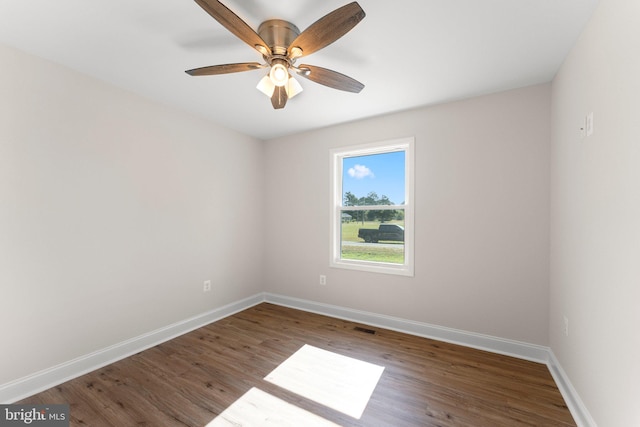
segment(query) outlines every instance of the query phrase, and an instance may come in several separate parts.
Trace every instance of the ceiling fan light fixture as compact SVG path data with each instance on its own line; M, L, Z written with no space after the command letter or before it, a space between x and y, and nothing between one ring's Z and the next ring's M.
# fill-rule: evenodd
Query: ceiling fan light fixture
M275 86L279 86L281 87L286 85L288 81L289 77L287 62L283 60L279 59L274 59L271 64L271 69L269 73L269 77Z
M275 86L270 77L268 73L261 79L256 87L257 89L263 93L268 97L271 98L275 90Z
M290 99L297 95L298 94L303 91L303 89L299 82L298 82L292 77L290 77L285 88L288 98Z
M268 97L270 98L273 96L276 86L272 81L269 75L265 75L259 82L256 88ZM299 82L292 77L290 75L287 82L284 86L288 99L290 99L294 97L303 91L303 89Z

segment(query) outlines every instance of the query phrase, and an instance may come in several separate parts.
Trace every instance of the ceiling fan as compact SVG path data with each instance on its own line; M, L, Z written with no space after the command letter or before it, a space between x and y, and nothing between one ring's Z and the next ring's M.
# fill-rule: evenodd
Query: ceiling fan
M185 72L192 76L216 75L269 68L269 73L259 81L257 88L271 98L274 109L282 109L288 100L302 91L300 84L291 76L290 71L317 83L339 90L358 93L364 88L363 84L352 78L332 70L312 65L294 65L297 59L315 52L329 45L347 33L365 17L365 13L357 2L352 2L333 11L318 20L302 32L293 24L287 21L278 19L270 19L260 24L257 32L224 5L216 0L195 0L205 11L236 36L260 53L264 59L265 63L252 62L217 65L192 69Z

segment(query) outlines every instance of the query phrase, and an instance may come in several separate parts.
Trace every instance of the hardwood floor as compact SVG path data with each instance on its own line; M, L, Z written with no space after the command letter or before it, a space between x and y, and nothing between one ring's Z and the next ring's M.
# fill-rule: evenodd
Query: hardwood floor
M43 404L70 403L71 426L204 426L253 387L257 388L344 427L358 426L387 427L422 426L576 426L563 399L545 365L305 312L264 303L28 398L18 403ZM265 376L305 344L386 367L361 418L355 419L294 394L263 380ZM375 330L375 334L354 330L357 326Z

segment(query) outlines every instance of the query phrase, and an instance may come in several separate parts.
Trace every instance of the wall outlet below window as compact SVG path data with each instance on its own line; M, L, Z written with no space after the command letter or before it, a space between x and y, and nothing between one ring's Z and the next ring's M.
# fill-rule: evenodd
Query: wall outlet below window
M326 285L326 281L327 279L326 275L320 275L319 278L319 284L322 285Z
M205 282L204 280L203 291L203 292L207 292L211 291L211 280L206 280Z

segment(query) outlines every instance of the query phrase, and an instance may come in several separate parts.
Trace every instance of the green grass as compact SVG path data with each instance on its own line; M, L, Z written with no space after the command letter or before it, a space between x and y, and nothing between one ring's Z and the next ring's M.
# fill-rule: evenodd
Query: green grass
M341 255L343 259L369 261L402 264L404 263L404 246L403 242L386 242L385 240L384 244L392 244L398 247L380 247L380 244L372 243L360 246L356 246L346 245L342 246L342 253ZM353 242L364 243L363 239L358 237L358 230L361 228L377 229L381 223L376 221L365 221L364 224L361 222L350 222L342 224L342 242ZM404 221L389 221L395 223L404 226Z
M374 243L363 246L342 246L342 259L357 260L391 263L400 264L404 264L404 246L398 246L397 248L377 247Z

